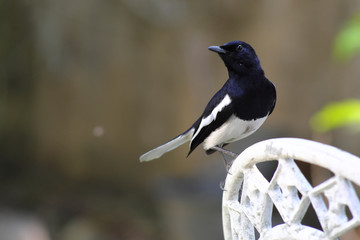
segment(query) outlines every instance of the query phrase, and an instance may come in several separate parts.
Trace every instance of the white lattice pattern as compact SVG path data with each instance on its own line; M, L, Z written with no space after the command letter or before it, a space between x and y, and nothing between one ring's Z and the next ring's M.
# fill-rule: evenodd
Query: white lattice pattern
M344 233L360 225L360 203L352 184L360 185L360 158L330 146L307 140L290 138L282 138L264 141L251 146L238 156L229 171L225 182L223 198L223 224L225 240L242 240L255 239L255 228L259 234L259 239L263 240L276 239L317 239L336 239ZM315 187L309 183L300 170L294 160L310 163L327 169L335 175ZM256 164L277 159L277 169L269 182L258 169ZM311 204L321 225L322 231L302 224L302 220ZM281 216L283 223L272 227L272 216L274 205Z

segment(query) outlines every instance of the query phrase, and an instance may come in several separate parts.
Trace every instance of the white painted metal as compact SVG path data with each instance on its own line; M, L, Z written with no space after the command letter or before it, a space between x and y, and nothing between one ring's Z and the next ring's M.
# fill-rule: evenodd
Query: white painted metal
M291 239L298 240L312 239L317 240L336 239L346 232L360 225L360 202L354 189L353 184L360 186L360 158L331 146L308 140L291 138L272 139L257 143L243 151L235 160L229 171L225 183L223 197L223 224L225 240L255 240L255 228L260 236L260 240L280 239L287 240ZM309 183L300 170L294 160L300 161L326 168L335 175L315 187ZM310 204L314 207L323 231L300 224ZM269 183L255 165L265 161L278 160L278 167ZM273 227L271 220L274 205L282 217L284 223ZM348 219L345 208L351 212L352 218Z

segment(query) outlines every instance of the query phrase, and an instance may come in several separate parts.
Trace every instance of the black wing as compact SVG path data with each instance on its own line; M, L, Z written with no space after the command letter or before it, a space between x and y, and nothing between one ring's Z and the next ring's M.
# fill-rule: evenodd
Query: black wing
M194 149L199 145L215 130L224 124L230 117L233 113L233 108L231 102L223 108L221 111L217 112L216 118L208 124L204 126L199 130L198 128L201 126L201 122L210 115L211 115L214 108L219 105L221 101L225 98L227 92L219 90L215 95L210 101L206 107L202 116L195 123L193 127L195 127L195 133L199 131L199 133L191 140L189 152L187 156L189 156Z

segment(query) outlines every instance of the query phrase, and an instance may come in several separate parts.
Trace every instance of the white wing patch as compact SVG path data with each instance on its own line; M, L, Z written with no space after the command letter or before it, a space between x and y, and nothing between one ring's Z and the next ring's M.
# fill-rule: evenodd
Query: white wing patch
M191 141L198 135L202 128L208 125L213 121L216 119L218 113L221 112L222 109L231 103L231 99L230 99L229 95L225 95L225 96L221 102L214 108L210 115L205 118L202 119L198 128L194 135L192 137Z

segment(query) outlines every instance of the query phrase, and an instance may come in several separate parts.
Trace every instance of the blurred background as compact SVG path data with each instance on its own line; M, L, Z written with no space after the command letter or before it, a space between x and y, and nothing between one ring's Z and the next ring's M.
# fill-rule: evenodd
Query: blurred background
M255 142L276 137L299 137L325 142L360 156L360 138L358 132L341 128L324 133L314 132L308 123L313 115L329 102L360 97L360 59L358 55L345 59L334 56L334 45L338 34L360 9L360 2L355 0L290 1L286 0L267 1L235 0L216 1L164 0L144 0L32 1L24 0L12 1L0 0L0 239L72 240L119 239L133 240L172 239L222 239L220 183L225 179L226 173L220 153L208 156L199 148L187 159L188 146L183 146L153 162L140 164L138 158L143 153L169 140L188 128L200 115L209 99L227 80L227 72L220 58L206 48L211 45L220 45L232 40L241 40L250 43L256 50L266 75L277 87L278 99L275 110L259 131L246 139L230 146L231 151L240 152Z

